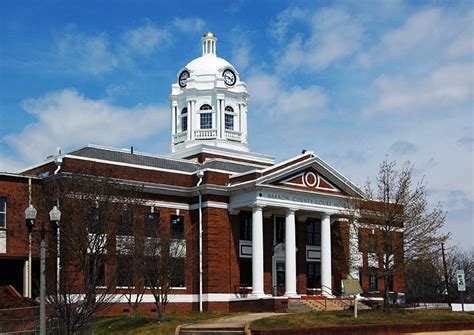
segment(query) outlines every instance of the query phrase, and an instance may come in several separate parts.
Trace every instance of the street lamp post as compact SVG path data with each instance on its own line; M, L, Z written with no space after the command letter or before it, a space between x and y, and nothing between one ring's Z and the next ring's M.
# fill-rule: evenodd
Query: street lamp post
M40 335L46 335L46 285L45 287L46 281L45 275L46 267L46 250L45 239L46 231L43 225L40 231L41 240L40 247Z
M61 212L56 205L49 213L50 220L52 228L56 229L57 235L57 252L56 273L56 286L57 294L59 297L60 291L60 228Z
M30 299L32 296L32 233L36 218L37 214L37 210L30 203L28 207L25 211L25 217L26 223L28 230L28 278L27 291L27 295Z

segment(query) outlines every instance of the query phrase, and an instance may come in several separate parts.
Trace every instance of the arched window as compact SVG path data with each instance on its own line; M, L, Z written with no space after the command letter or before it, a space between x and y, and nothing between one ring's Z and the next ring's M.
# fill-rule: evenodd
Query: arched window
M203 129L212 129L212 113L210 112L200 113L200 128ZM200 108L201 111L206 110L204 111L211 110L212 110L212 107L208 104L203 104Z
M187 117L188 119L187 113L188 111L187 107L184 107L181 112L181 131L187 131Z
M226 106L225 109L225 129L228 130L234 130L234 115L228 113L234 113L234 111L232 107L230 106Z
M200 108L200 110L212 110L212 107L208 104L203 104Z

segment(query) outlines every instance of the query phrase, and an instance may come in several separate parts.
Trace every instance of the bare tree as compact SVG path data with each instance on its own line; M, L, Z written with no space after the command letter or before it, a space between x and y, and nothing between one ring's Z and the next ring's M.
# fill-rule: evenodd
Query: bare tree
M114 271L105 271L110 265L110 258L115 252L116 245L115 236L115 225L120 218L122 206L132 199L136 199L131 194L135 194L135 190L129 189L111 178L87 175L69 174L64 173L46 179L44 183L44 198L45 208L51 208L54 204L60 208L62 215L59 227L60 237L60 254L58 258L54 235L50 234L49 268L47 272L48 294L47 302L53 308L60 321L61 333L72 334L92 323L96 313L102 312L116 301L115 288L116 279ZM60 274L59 281L53 268L57 266L56 257L60 260Z
M436 255L441 243L447 240L449 235L441 232L445 219L445 213L439 203L431 209L427 201L426 185L424 181L414 183L412 178L413 166L407 162L399 171L396 167L396 162L384 160L380 166L374 187L369 180L364 190L369 199L353 199L350 204L352 219L359 232L366 232L359 235L359 242L368 253L370 266L371 258L378 268L375 274L384 281L384 307L388 307L390 303L389 290L393 283L393 276L403 274L409 261L416 260L431 260Z
M185 287L185 281L186 245L186 236L184 224L184 218L180 216L172 216L171 222L170 226L166 226L160 219L158 213L150 213L145 221L143 244L144 249L143 266L146 285L150 290L153 295L156 308L157 319L162 320L165 316L166 308L169 301L168 296L173 287Z
M448 253L447 265L448 269L448 276L449 290L451 295L456 295L457 289L456 270L463 270L465 275L466 291L466 298L470 300L474 299L474 248L467 250L460 249L459 247L453 247Z
M146 289L144 274L143 249L143 234L142 230L137 229L137 219L130 208L126 208L121 214L117 230L116 262L117 286L123 297L127 302L130 315L135 316L139 306L143 299Z

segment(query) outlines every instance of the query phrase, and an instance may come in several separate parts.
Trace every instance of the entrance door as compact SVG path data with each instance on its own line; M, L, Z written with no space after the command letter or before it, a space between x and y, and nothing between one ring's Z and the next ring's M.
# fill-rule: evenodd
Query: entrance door
M277 296L281 296L284 295L285 291L285 263L281 261L276 261L276 274L276 286L275 290Z

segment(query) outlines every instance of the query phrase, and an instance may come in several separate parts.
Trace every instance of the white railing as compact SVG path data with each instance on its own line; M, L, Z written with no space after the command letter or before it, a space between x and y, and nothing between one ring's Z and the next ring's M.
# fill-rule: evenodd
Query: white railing
M225 138L229 140L236 141L242 141L242 133L237 131L229 130L225 130Z
M184 142L186 140L187 136L187 131L184 131L173 135L173 143L177 143Z
M197 139L212 139L217 137L217 130L215 129L202 129L200 130L195 130L194 133L194 138Z

